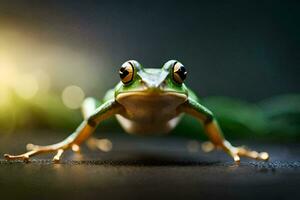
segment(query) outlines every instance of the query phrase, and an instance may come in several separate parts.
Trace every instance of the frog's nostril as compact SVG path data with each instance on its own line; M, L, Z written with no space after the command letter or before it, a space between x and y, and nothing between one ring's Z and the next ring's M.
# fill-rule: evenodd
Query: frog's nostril
M141 80L141 83L146 87L150 89L160 89L166 84L165 81L162 81L155 79L151 80Z
M161 89L165 86L161 83L162 84L157 83L153 83L151 84L146 84L146 87L150 89Z

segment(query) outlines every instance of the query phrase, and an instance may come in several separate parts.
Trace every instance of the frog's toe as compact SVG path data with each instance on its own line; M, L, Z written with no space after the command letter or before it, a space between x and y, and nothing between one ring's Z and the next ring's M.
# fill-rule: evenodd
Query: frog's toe
M16 155L4 154L4 156L7 161L12 160L23 160L25 162L29 162L29 155L25 153L25 154Z
M241 156L242 156L254 159L259 160L267 161L269 158L269 154L266 152L259 152L250 150L247 148L243 146L239 147L237 147L238 154Z
M238 155L234 155L233 158L236 163L240 163L240 157Z
M262 152L260 153L259 154L259 159L261 160L265 160L265 161L269 160L269 154L266 152Z
M238 153L238 152L233 149L230 150L226 152L232 157L234 161L238 164L240 163L240 157Z
M46 146L41 146L37 145L29 144L27 146L28 151L22 154L16 155L4 154L5 159L8 160L23 160L24 162L28 162L31 157L39 154L46 153L56 152L56 154L53 159L54 162L59 162L62 155L65 149L67 149L71 146L69 145L65 145L62 143L57 143L59 144L55 144Z
M55 163L59 163L61 159L61 157L64 151L63 149L59 149L56 154L53 158L53 160L51 160Z

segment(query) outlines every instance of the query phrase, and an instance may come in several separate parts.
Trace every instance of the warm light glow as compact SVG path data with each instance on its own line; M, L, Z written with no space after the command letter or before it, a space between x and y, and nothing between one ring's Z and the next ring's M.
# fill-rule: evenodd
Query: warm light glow
M16 73L16 69L12 66L11 62L9 62L3 59L3 57L0 57L0 85L4 85L6 86L10 85L15 81L17 72Z
M80 151L80 149L79 145L75 144L73 144L71 148L73 150L71 151L78 152Z
M65 106L71 109L76 109L80 108L82 102L83 102L85 95L83 91L80 87L73 85L72 85L65 88L62 93L62 99Z
M209 141L207 141L203 143L202 144L201 146L203 151L206 152L210 152L215 149L215 146Z
M97 142L97 147L101 150L105 152L108 152L112 150L112 142L108 139L99 139Z
M15 92L22 98L25 99L30 99L34 97L38 91L39 87L36 77L30 74L22 74L24 75L19 75L14 85Z
M0 33L0 86L6 87L13 91L16 84L18 88L22 88L22 84L19 80L19 74L28 73L35 77L33 81L29 81L31 85L37 85L33 82L38 82L38 92L43 92L56 93L50 89L53 88L62 88L72 80L76 79L78 84L82 87L88 89L97 84L97 88L102 86L97 81L103 80L100 78L102 73L108 75L111 73L104 70L107 68L101 68L101 74L98 73L99 67L108 65L101 60L98 53L92 54L84 48L69 46L62 38L42 37L34 31L20 29L16 26L5 24L1 24ZM17 89L18 95L27 98L31 97L30 93L34 93L34 89L32 86L29 93L26 89L25 95ZM74 74L70 75L70 70ZM5 94L1 94L2 98Z
M108 139L104 138L106 139L97 139L92 137L87 140L87 144L89 148L94 150L98 149L104 152L108 152L112 150L113 146L112 142Z
M4 54L1 54L1 50L0 53L0 106L3 107L8 105L11 101L11 91L10 93L11 86L15 80L16 72L15 68L13 64L8 57L4 56Z
M8 105L10 103L11 97L9 89L0 85L0 107Z

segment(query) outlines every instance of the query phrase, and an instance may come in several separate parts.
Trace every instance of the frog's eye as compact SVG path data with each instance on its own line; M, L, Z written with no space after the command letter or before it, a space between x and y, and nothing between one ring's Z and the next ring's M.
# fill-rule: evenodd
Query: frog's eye
M176 62L173 67L172 73L173 75L173 79L176 83L181 84L182 84L186 77L187 73L186 69L180 62Z
M131 62L125 62L121 67L119 71L119 73L121 80L124 84L128 84L129 83L133 80L134 74L134 68Z

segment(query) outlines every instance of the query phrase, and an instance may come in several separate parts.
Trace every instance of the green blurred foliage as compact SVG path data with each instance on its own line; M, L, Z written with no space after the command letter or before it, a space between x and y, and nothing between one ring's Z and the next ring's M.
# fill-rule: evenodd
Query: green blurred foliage
M271 98L255 104L246 102L239 100L226 97L211 97L203 99L202 103L211 110L215 114L226 137L238 139L243 138L277 140L300 140L300 95L294 94L295 95L290 94ZM182 121L176 129L175 134L180 135L185 134L192 137L197 137L204 138L196 135L200 132L198 131L204 132L202 128L198 126L196 121L189 116L185 116Z
M291 94L274 97L255 104L239 100L226 97L210 97L202 99L201 103L213 111L226 137L240 139L238 138L278 140L300 140L300 95L296 94ZM82 119L81 115L79 110L71 110L65 107L59 95L46 93L37 95L32 99L27 101L20 98L14 94L9 106L0 107L0 129L1 133L9 133L20 130L47 129L71 132L76 128ZM184 115L181 122L172 132L173 135L195 138L204 139L203 129L200 123L195 119L190 116ZM102 123L99 127L99 131L112 132L123 132L115 119L112 118Z

